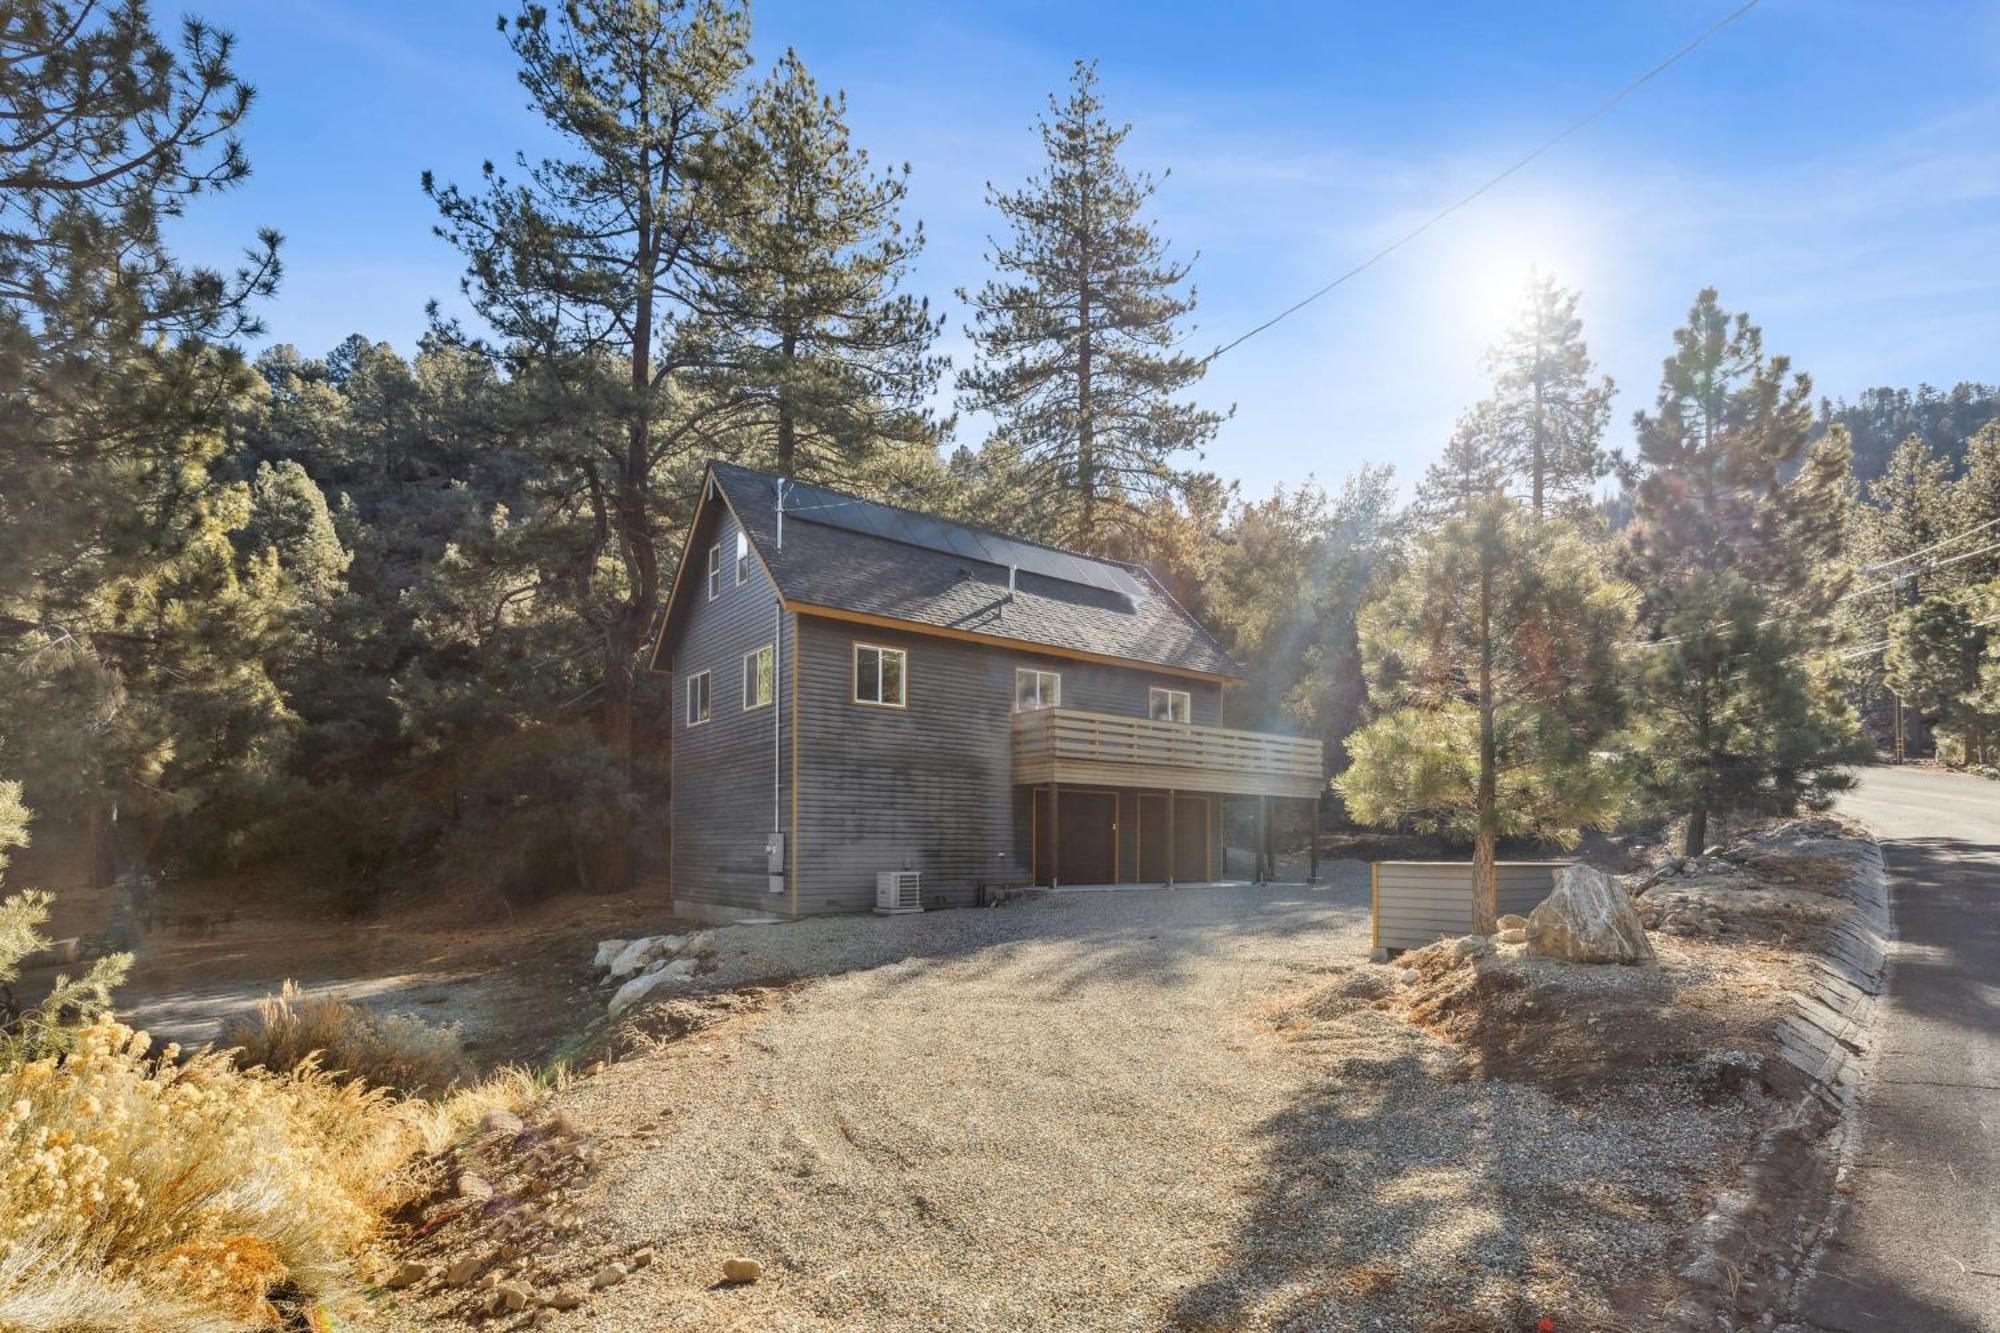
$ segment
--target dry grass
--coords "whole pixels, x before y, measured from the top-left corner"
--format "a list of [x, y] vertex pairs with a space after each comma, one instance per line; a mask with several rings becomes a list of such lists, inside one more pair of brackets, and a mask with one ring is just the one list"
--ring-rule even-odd
[[223, 1024], [221, 1046], [236, 1049], [236, 1061], [244, 1068], [260, 1067], [284, 1073], [312, 1062], [324, 1070], [409, 1095], [438, 1096], [469, 1079], [471, 1072], [457, 1027], [432, 1025], [413, 1015], [373, 1013], [331, 996], [304, 996], [295, 982], [287, 981], [279, 993], [260, 1000], [250, 1014]]
[[35, 1333], [63, 1330], [243, 1329], [314, 1319], [321, 1305], [353, 1285], [352, 1259], [375, 1237], [384, 1214], [408, 1197], [412, 1161], [454, 1139], [489, 1108], [520, 1105], [540, 1090], [530, 1076], [515, 1070], [437, 1103], [396, 1099], [390, 1092], [305, 1065], [285, 1073], [239, 1068], [228, 1052], [151, 1055], [146, 1036], [109, 1021], [81, 1028], [71, 1054], [0, 1067], [0, 1328]]

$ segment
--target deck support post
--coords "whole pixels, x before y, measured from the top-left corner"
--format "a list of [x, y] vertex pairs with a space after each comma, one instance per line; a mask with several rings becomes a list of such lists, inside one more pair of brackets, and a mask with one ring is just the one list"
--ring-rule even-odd
[[1052, 779], [1049, 785], [1050, 840], [1049, 879], [1049, 887], [1053, 890], [1059, 888], [1059, 835], [1060, 831], [1059, 810], [1059, 783]]
[[1167, 858], [1165, 882], [1167, 888], [1175, 887], [1175, 866], [1177, 847], [1177, 834], [1176, 830], [1177, 806], [1176, 793], [1171, 788], [1167, 793], [1168, 808], [1167, 825]]
[[1259, 794], [1257, 801], [1254, 840], [1254, 858], [1255, 870], [1252, 881], [1259, 885], [1266, 883], [1269, 851], [1269, 828], [1268, 797]]
[[1311, 809], [1311, 838], [1309, 856], [1309, 874], [1308, 883], [1314, 885], [1319, 884], [1319, 849], [1321, 822], [1321, 803], [1316, 795], [1312, 800]]

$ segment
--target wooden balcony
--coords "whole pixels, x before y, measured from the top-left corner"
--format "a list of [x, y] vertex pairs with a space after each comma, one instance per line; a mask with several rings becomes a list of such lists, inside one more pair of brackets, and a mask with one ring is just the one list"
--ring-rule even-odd
[[1012, 778], [1015, 784], [1085, 784], [1228, 794], [1309, 798], [1317, 796], [1325, 784], [1321, 743], [1315, 740], [1273, 734], [1162, 722], [1143, 718], [1056, 708], [1019, 713], [1014, 716]]

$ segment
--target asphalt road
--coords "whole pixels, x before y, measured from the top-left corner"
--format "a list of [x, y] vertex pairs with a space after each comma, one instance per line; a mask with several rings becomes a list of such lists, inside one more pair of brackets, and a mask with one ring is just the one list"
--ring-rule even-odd
[[1863, 1080], [1851, 1204], [1801, 1305], [1810, 1326], [1834, 1333], [2000, 1333], [2000, 782], [1937, 771], [1875, 767], [1839, 808], [1869, 825], [1881, 839], [1890, 876], [1896, 933], [1878, 1055]]

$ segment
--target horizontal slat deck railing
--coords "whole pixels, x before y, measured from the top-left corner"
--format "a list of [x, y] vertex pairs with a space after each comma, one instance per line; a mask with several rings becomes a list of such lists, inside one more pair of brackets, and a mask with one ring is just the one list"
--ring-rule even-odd
[[1057, 708], [1018, 713], [1014, 719], [1013, 780], [1016, 784], [1072, 783], [1155, 788], [1240, 795], [1266, 795], [1307, 798], [1317, 796], [1324, 785], [1321, 744], [1316, 740], [1256, 732], [1163, 722], [1142, 718]]

